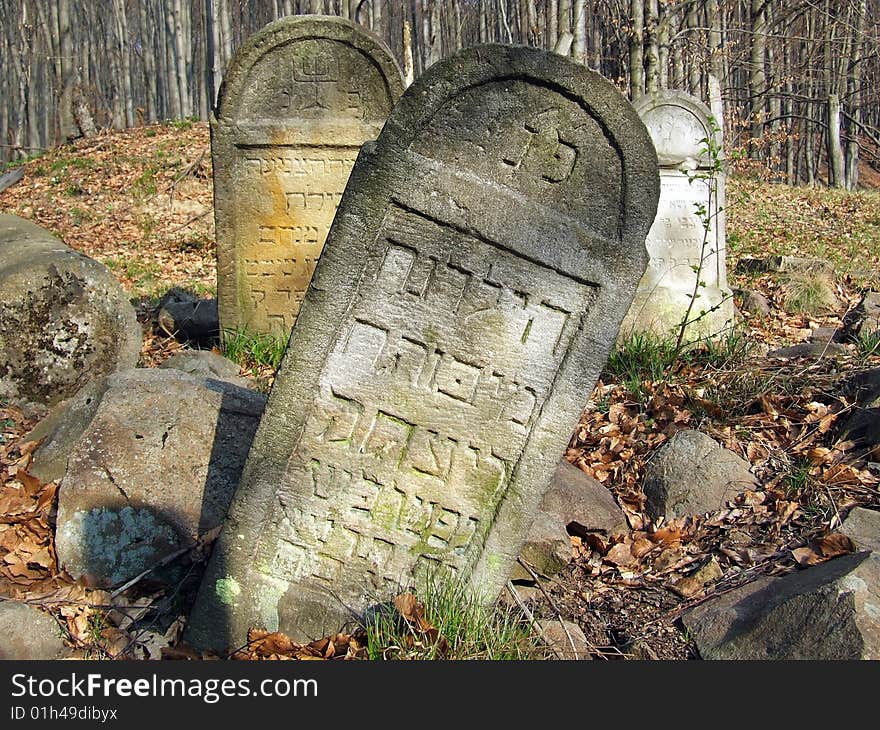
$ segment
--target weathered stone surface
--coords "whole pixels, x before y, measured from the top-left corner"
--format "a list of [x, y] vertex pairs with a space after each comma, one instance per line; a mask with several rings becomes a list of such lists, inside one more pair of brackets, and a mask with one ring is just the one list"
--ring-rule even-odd
[[45, 482], [60, 480], [64, 476], [67, 466], [67, 459], [73, 447], [90, 424], [108, 387], [108, 375], [89, 382], [72, 397], [55, 406], [50, 413], [37, 424], [24, 438], [25, 442], [41, 441], [40, 445], [34, 451], [29, 469], [30, 473]]
[[591, 653], [592, 649], [582, 629], [576, 624], [569, 621], [548, 620], [538, 622], [544, 639], [553, 657], [562, 660], [584, 660], [591, 659]]
[[50, 407], [67, 398], [92, 379], [136, 364], [142, 344], [142, 333], [133, 308], [118, 282], [103, 265], [71, 249], [44, 229], [14, 215], [0, 214], [0, 395], [24, 404], [36, 404]]
[[[661, 336], [675, 336], [687, 313], [687, 337], [692, 339], [719, 334], [732, 325], [734, 314], [732, 294], [727, 285], [726, 266], [725, 178], [723, 173], [712, 173], [713, 163], [705, 140], [712, 138], [720, 145], [720, 134], [714, 134], [709, 124], [710, 109], [698, 99], [680, 91], [664, 91], [643, 96], [633, 103], [646, 125], [656, 148], [660, 165], [661, 190], [657, 214], [646, 241], [649, 263], [621, 330], [622, 334], [637, 331], [651, 331]], [[704, 206], [711, 219], [709, 230], [705, 235], [704, 222], [698, 213], [698, 206]], [[697, 295], [688, 314], [698, 277], [705, 285], [697, 288]]]
[[[550, 577], [559, 573], [573, 558], [571, 540], [563, 522], [556, 517], [542, 511], [538, 514], [531, 527], [520, 554], [521, 558], [526, 561], [532, 570], [540, 576]], [[517, 562], [510, 575], [511, 580], [534, 580], [534, 575]]]
[[764, 295], [759, 292], [743, 289], [735, 289], [734, 292], [739, 302], [739, 305], [742, 311], [754, 317], [763, 317], [769, 315], [771, 308], [770, 302]]
[[840, 532], [850, 538], [857, 550], [868, 550], [880, 555], [880, 512], [860, 507], [855, 507], [848, 514], [841, 527]]
[[859, 303], [844, 319], [844, 327], [848, 336], [852, 338], [870, 338], [880, 333], [880, 291], [867, 291]]
[[754, 487], [754, 477], [749, 471], [749, 463], [701, 432], [690, 430], [677, 432], [649, 462], [646, 471], [643, 489], [647, 498], [646, 509], [653, 520], [664, 514], [669, 518], [708, 512], [722, 508], [727, 500], [746, 490]]
[[704, 659], [769, 660], [807, 659], [828, 660], [880, 659], [880, 560], [863, 552], [838, 558], [780, 578], [763, 577], [700, 605], [684, 614], [682, 619]]
[[848, 379], [846, 389], [848, 395], [854, 399], [858, 405], [868, 408], [880, 408], [880, 368], [874, 368], [870, 370], [862, 372]]
[[839, 343], [826, 341], [810, 341], [775, 349], [768, 352], [766, 357], [785, 360], [808, 357], [813, 358], [831, 358], [847, 354], [847, 347]]
[[234, 362], [214, 352], [198, 350], [184, 350], [177, 353], [162, 363], [159, 367], [166, 369], [175, 369], [192, 375], [223, 380], [233, 383], [242, 387], [248, 387], [250, 383], [248, 379], [240, 376], [240, 367]]
[[541, 511], [554, 517], [573, 534], [582, 536], [590, 532], [602, 532], [607, 535], [628, 529], [626, 517], [607, 488], [575, 466], [562, 459], [557, 468], [552, 481], [542, 500]]
[[229, 66], [211, 127], [218, 268], [219, 319], [224, 331], [237, 330], [288, 332], [293, 324], [361, 144], [376, 137], [403, 88], [402, 75], [386, 45], [358, 25], [335, 17], [297, 17], [281, 18], [250, 38], [237, 52]]
[[627, 309], [646, 262], [644, 238], [655, 212], [658, 182], [655, 153], [639, 117], [611, 84], [578, 64], [536, 49], [487, 46], [466, 50], [433, 66], [403, 95], [376, 144], [365, 148], [356, 164], [295, 327], [225, 527], [212, 558], [187, 635], [192, 644], [223, 646], [240, 642], [249, 626], [260, 625], [299, 637], [325, 635], [402, 581], [418, 583], [423, 575], [444, 567], [455, 571], [491, 601], [505, 583]]
[[62, 659], [72, 655], [73, 651], [63, 643], [61, 630], [57, 622], [49, 615], [32, 606], [17, 601], [0, 601], [0, 660], [51, 660]]
[[75, 577], [85, 577], [98, 584], [108, 586], [122, 583], [222, 523], [264, 405], [265, 396], [219, 380], [199, 378], [171, 369], [139, 369], [110, 376], [94, 416], [69, 453], [66, 473], [60, 484], [56, 537], [56, 548], [60, 564]]
[[735, 268], [736, 272], [740, 274], [773, 272], [777, 273], [798, 274], [808, 274], [829, 277], [833, 277], [834, 273], [833, 265], [828, 261], [816, 258], [781, 255], [772, 255], [764, 258], [744, 258], [739, 260]]

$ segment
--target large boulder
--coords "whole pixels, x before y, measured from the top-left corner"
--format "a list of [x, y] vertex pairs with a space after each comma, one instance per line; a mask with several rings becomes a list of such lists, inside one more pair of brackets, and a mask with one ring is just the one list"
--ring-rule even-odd
[[863, 552], [841, 557], [781, 578], [763, 577], [693, 608], [683, 615], [682, 620], [704, 659], [766, 660], [801, 659], [830, 660], [880, 659], [880, 559]]
[[2, 600], [0, 604], [0, 660], [54, 660], [72, 656], [73, 650], [63, 643], [61, 627], [51, 616], [30, 605], [14, 601]]
[[92, 418], [68, 455], [66, 472], [60, 484], [56, 537], [58, 561], [72, 576], [100, 586], [116, 586], [160, 562], [164, 558], [194, 543], [199, 536], [222, 524], [265, 403], [265, 395], [222, 381], [193, 376], [173, 369], [140, 369], [109, 376]]
[[133, 308], [119, 283], [105, 266], [71, 249], [44, 229], [14, 215], [0, 214], [0, 394], [26, 407], [43, 410], [70, 396], [95, 377], [136, 366], [141, 348], [142, 333]]
[[646, 497], [646, 512], [655, 520], [664, 515], [669, 518], [705, 513], [722, 508], [726, 501], [755, 486], [754, 476], [749, 472], [749, 463], [705, 434], [692, 430], [683, 430], [674, 435], [656, 454], [647, 465], [643, 488]]

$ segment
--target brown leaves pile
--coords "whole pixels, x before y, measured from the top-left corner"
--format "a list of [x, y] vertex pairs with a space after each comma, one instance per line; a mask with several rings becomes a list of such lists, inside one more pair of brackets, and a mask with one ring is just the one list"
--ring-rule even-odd
[[269, 632], [252, 628], [248, 633], [248, 644], [230, 657], [236, 660], [353, 660], [366, 658], [366, 634], [361, 631], [350, 634], [340, 633], [305, 644], [297, 643], [281, 632]]

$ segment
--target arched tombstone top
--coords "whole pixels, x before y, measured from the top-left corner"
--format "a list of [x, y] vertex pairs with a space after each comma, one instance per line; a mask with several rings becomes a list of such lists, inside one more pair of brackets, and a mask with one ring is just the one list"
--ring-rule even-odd
[[524, 197], [550, 206], [590, 235], [582, 241], [584, 258], [611, 255], [611, 249], [602, 250], [598, 242], [616, 242], [619, 258], [641, 262], [644, 237], [653, 220], [658, 192], [656, 155], [644, 125], [629, 103], [609, 81], [556, 54], [548, 54], [526, 47], [489, 44], [468, 49], [431, 67], [399, 100], [377, 144], [379, 155], [424, 159], [468, 172], [469, 176], [501, 185], [508, 190], [501, 195], [507, 216], [519, 218], [527, 230], [528, 217], [514, 202]]
[[336, 136], [361, 140], [375, 138], [404, 87], [402, 73], [390, 50], [378, 37], [351, 21], [331, 16], [306, 15], [285, 17], [269, 24], [252, 36], [234, 54], [219, 93], [214, 115], [216, 122], [238, 128], [237, 142], [247, 144], [251, 136], [253, 143], [290, 144], [313, 144], [325, 141], [329, 130], [337, 128]]
[[[656, 149], [660, 167], [711, 167], [713, 162], [708, 152], [706, 141], [713, 133], [708, 120], [712, 117], [711, 109], [699, 99], [682, 91], [671, 91], [667, 90], [641, 96], [632, 104], [646, 126]], [[720, 132], [715, 131], [715, 142], [720, 147], [721, 141]]]
[[285, 335], [293, 324], [361, 145], [376, 138], [404, 87], [401, 71], [387, 47], [376, 37], [350, 21], [328, 16], [293, 16], [273, 22], [251, 37], [236, 53], [228, 69], [211, 122], [211, 137], [217, 241], [218, 300], [220, 323], [224, 333], [244, 329]]

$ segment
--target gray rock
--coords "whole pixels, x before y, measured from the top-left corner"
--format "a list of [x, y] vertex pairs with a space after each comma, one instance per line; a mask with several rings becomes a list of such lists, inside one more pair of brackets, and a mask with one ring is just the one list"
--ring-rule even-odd
[[769, 300], [762, 294], [756, 291], [744, 289], [734, 289], [734, 293], [739, 303], [739, 307], [741, 311], [755, 317], [763, 317], [769, 315], [771, 311], [771, 306]]
[[846, 387], [846, 393], [851, 398], [859, 405], [868, 408], [880, 408], [880, 368], [873, 368], [873, 369], [859, 373], [847, 380]]
[[614, 86], [582, 65], [537, 49], [494, 45], [468, 49], [435, 64], [405, 91], [374, 145], [361, 150], [298, 317], [226, 525], [214, 552], [185, 636], [192, 645], [240, 645], [249, 626], [260, 625], [302, 638], [335, 630], [403, 579], [418, 585], [429, 574], [450, 569], [491, 603], [505, 584], [646, 266], [645, 236], [655, 215], [659, 183], [655, 151], [643, 123]]
[[653, 520], [663, 515], [670, 518], [703, 513], [717, 510], [723, 507], [726, 501], [740, 493], [755, 486], [755, 478], [749, 471], [749, 463], [701, 432], [686, 430], [677, 433], [661, 447], [647, 465], [643, 489], [647, 499], [646, 510]]
[[819, 275], [831, 278], [834, 274], [833, 265], [827, 261], [815, 258], [780, 255], [772, 255], [764, 258], [744, 258], [739, 260], [735, 268], [736, 273], [742, 274], [753, 273], [767, 273], [771, 272], [793, 274], [802, 274]]
[[811, 331], [810, 339], [814, 342], [819, 342], [823, 343], [836, 341], [840, 338], [841, 332], [837, 327], [816, 327]]
[[767, 353], [768, 358], [787, 360], [801, 358], [831, 358], [847, 354], [848, 351], [845, 345], [836, 342], [822, 341], [814, 341], [812, 342], [805, 342], [772, 350]]
[[581, 536], [591, 532], [601, 532], [607, 535], [628, 529], [627, 518], [607, 488], [575, 466], [564, 460], [559, 463], [549, 488], [542, 499], [541, 512], [554, 516], [571, 534]]
[[141, 369], [110, 376], [95, 414], [71, 450], [60, 486], [55, 548], [61, 565], [75, 578], [85, 577], [97, 585], [115, 586], [149, 568], [171, 553], [189, 545], [222, 522], [263, 409], [264, 396], [219, 380], [199, 378], [171, 369]]
[[880, 554], [880, 512], [860, 507], [855, 507], [849, 512], [839, 531], [849, 537], [857, 550], [867, 550]]
[[[540, 511], [532, 526], [520, 555], [539, 576], [550, 577], [557, 574], [569, 564], [572, 559], [572, 545], [564, 523], [554, 516]], [[532, 574], [517, 562], [510, 576], [511, 580], [533, 580]]]
[[112, 372], [136, 366], [142, 344], [142, 332], [133, 308], [118, 282], [105, 266], [68, 247], [44, 229], [14, 215], [0, 214], [0, 394], [24, 405], [33, 404], [50, 407], [73, 395], [90, 380]]
[[685, 613], [682, 619], [704, 659], [767, 660], [811, 659], [826, 660], [880, 659], [880, 560], [864, 552], [843, 556], [781, 578], [764, 577], [708, 601]]
[[863, 296], [858, 305], [845, 316], [843, 324], [848, 337], [852, 339], [859, 338], [870, 338], [880, 334], [880, 291], [868, 291]]
[[73, 650], [63, 643], [62, 631], [58, 623], [49, 615], [28, 604], [7, 600], [0, 600], [0, 660], [55, 660], [72, 656]]
[[160, 302], [157, 315], [157, 326], [158, 330], [182, 342], [207, 343], [219, 337], [220, 331], [217, 299], [198, 299], [182, 289], [172, 288]]
[[593, 649], [588, 642], [583, 630], [576, 624], [569, 621], [548, 620], [538, 622], [542, 632], [542, 636], [552, 654], [553, 658], [563, 660], [589, 660]]
[[22, 439], [25, 443], [39, 441], [39, 446], [34, 450], [29, 472], [44, 482], [60, 480], [64, 476], [70, 451], [90, 424], [108, 387], [108, 375], [92, 381], [85, 386], [73, 397], [59, 404]]
[[243, 387], [251, 386], [251, 381], [239, 375], [240, 369], [238, 364], [214, 352], [203, 350], [185, 350], [177, 353], [162, 363], [159, 367], [174, 369], [193, 375], [201, 377], [221, 379]]

